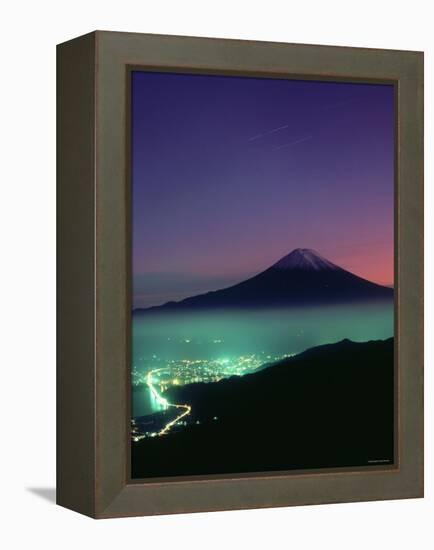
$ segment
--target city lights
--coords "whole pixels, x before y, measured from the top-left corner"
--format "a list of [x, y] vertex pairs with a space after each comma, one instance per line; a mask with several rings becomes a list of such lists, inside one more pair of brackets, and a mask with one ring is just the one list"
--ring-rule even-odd
[[[200, 424], [199, 420], [191, 419], [192, 407], [187, 403], [172, 403], [163, 395], [169, 388], [201, 383], [216, 383], [223, 379], [235, 376], [243, 376], [253, 372], [270, 361], [277, 361], [289, 356], [287, 355], [274, 356], [261, 352], [262, 353], [237, 356], [226, 356], [214, 359], [192, 359], [188, 358], [167, 360], [154, 355], [149, 359], [141, 359], [144, 364], [141, 371], [135, 365], [132, 370], [132, 384], [137, 387], [148, 388], [152, 397], [167, 415], [152, 431], [148, 428], [140, 428], [133, 418], [132, 423], [132, 440], [137, 442], [146, 437], [154, 437], [167, 435], [171, 431], [181, 429], [189, 424]], [[214, 417], [212, 421], [218, 421], [218, 417]]]

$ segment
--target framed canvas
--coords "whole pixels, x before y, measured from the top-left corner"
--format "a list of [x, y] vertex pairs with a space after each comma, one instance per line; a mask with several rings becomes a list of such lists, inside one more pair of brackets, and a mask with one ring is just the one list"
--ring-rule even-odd
[[423, 492], [423, 53], [413, 52], [137, 34], [98, 31], [58, 45], [58, 364], [57, 503], [95, 518], [421, 497]]

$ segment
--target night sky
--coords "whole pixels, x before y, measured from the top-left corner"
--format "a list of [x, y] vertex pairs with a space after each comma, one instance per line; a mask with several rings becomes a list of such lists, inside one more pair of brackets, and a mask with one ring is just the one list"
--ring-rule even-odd
[[365, 278], [384, 284], [393, 284], [394, 91], [392, 86], [379, 85], [140, 72], [132, 72], [132, 190], [133, 238], [133, 307], [155, 305], [236, 283], [268, 267], [295, 248], [312, 248], [333, 262]]

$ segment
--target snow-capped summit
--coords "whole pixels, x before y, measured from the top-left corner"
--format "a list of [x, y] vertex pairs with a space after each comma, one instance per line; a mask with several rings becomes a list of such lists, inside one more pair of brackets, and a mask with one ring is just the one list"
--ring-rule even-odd
[[308, 270], [321, 271], [325, 270], [329, 271], [331, 270], [336, 271], [342, 269], [323, 257], [314, 250], [301, 248], [297, 248], [287, 255], [282, 258], [271, 267], [284, 270]]

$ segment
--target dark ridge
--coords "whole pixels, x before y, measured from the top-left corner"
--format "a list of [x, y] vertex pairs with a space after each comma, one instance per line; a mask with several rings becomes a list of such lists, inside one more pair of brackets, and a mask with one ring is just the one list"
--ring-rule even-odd
[[347, 340], [310, 349], [298, 355], [271, 365], [265, 369], [246, 376], [208, 384], [199, 383], [171, 389], [170, 398], [177, 402], [189, 403], [192, 407], [192, 422], [201, 422], [167, 436], [144, 440], [132, 445], [132, 477], [136, 478], [306, 469], [366, 466], [373, 465], [393, 463], [394, 423], [394, 347], [392, 339], [359, 343]]

